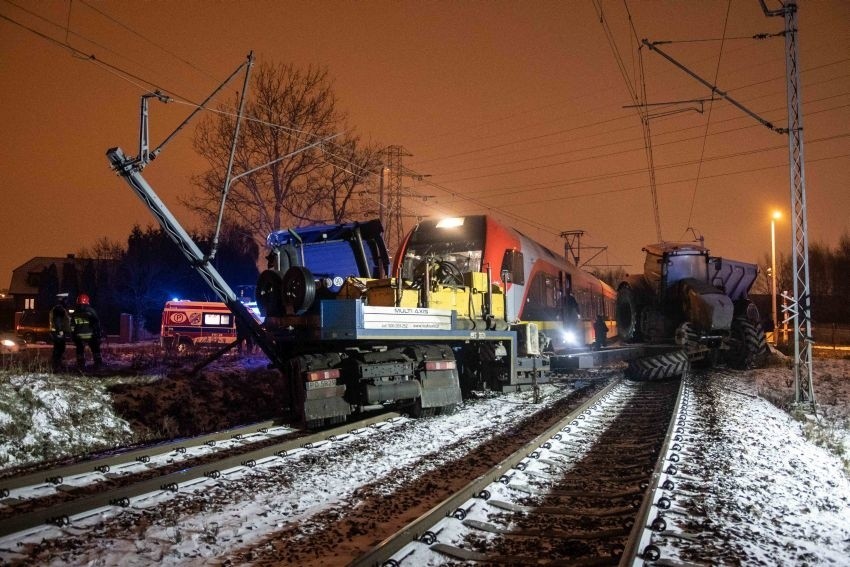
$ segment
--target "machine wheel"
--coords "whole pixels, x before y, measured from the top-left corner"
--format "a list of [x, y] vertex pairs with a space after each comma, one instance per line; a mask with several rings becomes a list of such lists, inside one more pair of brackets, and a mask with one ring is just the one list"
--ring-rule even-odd
[[667, 322], [663, 314], [657, 309], [650, 307], [645, 307], [641, 315], [640, 336], [645, 342], [652, 343], [665, 342]]
[[284, 315], [284, 310], [282, 300], [283, 274], [279, 271], [269, 269], [262, 272], [257, 280], [256, 293], [257, 303], [261, 313], [265, 317], [279, 317]]
[[629, 361], [625, 374], [627, 378], [634, 380], [648, 381], [670, 378], [684, 374], [689, 369], [689, 363], [687, 355], [682, 349], [669, 352], [645, 357]]
[[301, 315], [305, 313], [313, 303], [316, 297], [316, 285], [315, 280], [311, 272], [306, 268], [299, 266], [293, 266], [284, 274], [282, 285], [282, 297], [283, 305], [289, 309], [296, 315]]
[[619, 336], [625, 341], [634, 341], [640, 339], [639, 314], [639, 308], [637, 299], [637, 295], [633, 289], [627, 285], [622, 285], [618, 290], [616, 305], [616, 319]]
[[437, 414], [437, 410], [440, 408], [434, 407], [423, 408], [421, 398], [417, 398], [413, 404], [411, 408], [411, 417], [418, 419], [428, 417], [432, 417]]
[[728, 358], [728, 364], [734, 368], [743, 369], [762, 367], [767, 359], [768, 349], [765, 334], [760, 324], [751, 322], [743, 318], [737, 318], [732, 321], [731, 332], [731, 343]]

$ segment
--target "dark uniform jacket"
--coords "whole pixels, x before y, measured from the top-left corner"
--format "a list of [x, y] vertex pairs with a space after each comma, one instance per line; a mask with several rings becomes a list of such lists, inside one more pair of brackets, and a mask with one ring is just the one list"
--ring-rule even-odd
[[101, 333], [100, 322], [96, 313], [92, 307], [87, 305], [79, 305], [73, 313], [72, 321], [73, 325], [73, 333], [75, 337], [85, 340], [95, 338], [100, 338]]
[[49, 324], [51, 336], [55, 339], [63, 338], [70, 334], [71, 328], [71, 324], [68, 312], [64, 305], [59, 304], [54, 306], [49, 313]]

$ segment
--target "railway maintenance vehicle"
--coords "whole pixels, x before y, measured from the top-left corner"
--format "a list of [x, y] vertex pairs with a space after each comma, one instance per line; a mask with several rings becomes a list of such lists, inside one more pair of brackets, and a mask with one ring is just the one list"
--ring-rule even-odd
[[[587, 335], [583, 319], [592, 320], [598, 313], [613, 317], [614, 290], [525, 236], [483, 216], [420, 223], [408, 235], [397, 257], [396, 272], [393, 276], [379, 220], [276, 231], [267, 237], [269, 267], [258, 276], [256, 299], [264, 318], [262, 325], [249, 311], [140, 174], [144, 163], [115, 147], [106, 152], [111, 165], [148, 207], [197, 272], [254, 337], [255, 342], [281, 374], [293, 420], [309, 428], [344, 422], [352, 413], [382, 404], [406, 405], [414, 416], [452, 411], [466, 392], [479, 388], [507, 391], [531, 388], [546, 379], [552, 355], [567, 348], [567, 339]], [[585, 339], [574, 338], [577, 347]]]

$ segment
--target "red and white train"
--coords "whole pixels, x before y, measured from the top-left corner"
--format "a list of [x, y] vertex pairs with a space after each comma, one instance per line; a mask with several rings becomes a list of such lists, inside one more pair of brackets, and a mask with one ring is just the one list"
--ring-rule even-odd
[[406, 237], [394, 259], [393, 272], [406, 279], [414, 279], [416, 267], [426, 258], [453, 263], [461, 272], [477, 271], [493, 273], [493, 281], [501, 281], [505, 289], [506, 317], [508, 321], [535, 322], [556, 350], [593, 343], [593, 323], [597, 315], [603, 315], [610, 338], [617, 335], [615, 317], [616, 291], [604, 282], [568, 262], [564, 258], [518, 231], [503, 225], [490, 216], [475, 215], [420, 222]]

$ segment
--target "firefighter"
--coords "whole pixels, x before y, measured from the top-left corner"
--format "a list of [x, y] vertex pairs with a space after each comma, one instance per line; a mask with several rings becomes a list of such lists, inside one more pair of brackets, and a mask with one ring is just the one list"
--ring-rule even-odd
[[607, 338], [608, 328], [602, 315], [597, 315], [593, 325], [595, 336], [594, 346], [597, 351], [607, 345]]
[[71, 328], [70, 318], [67, 307], [67, 293], [57, 294], [57, 304], [53, 307], [49, 313], [49, 323], [50, 333], [53, 345], [52, 356], [52, 367], [54, 372], [60, 371], [62, 366], [62, 361], [66, 347], [66, 339], [70, 336]]
[[76, 351], [77, 368], [81, 371], [85, 366], [85, 345], [88, 344], [93, 356], [94, 368], [100, 368], [103, 363], [100, 349], [101, 329], [100, 321], [95, 311], [90, 304], [90, 299], [87, 294], [83, 293], [77, 297], [77, 304], [72, 319], [72, 330]]

